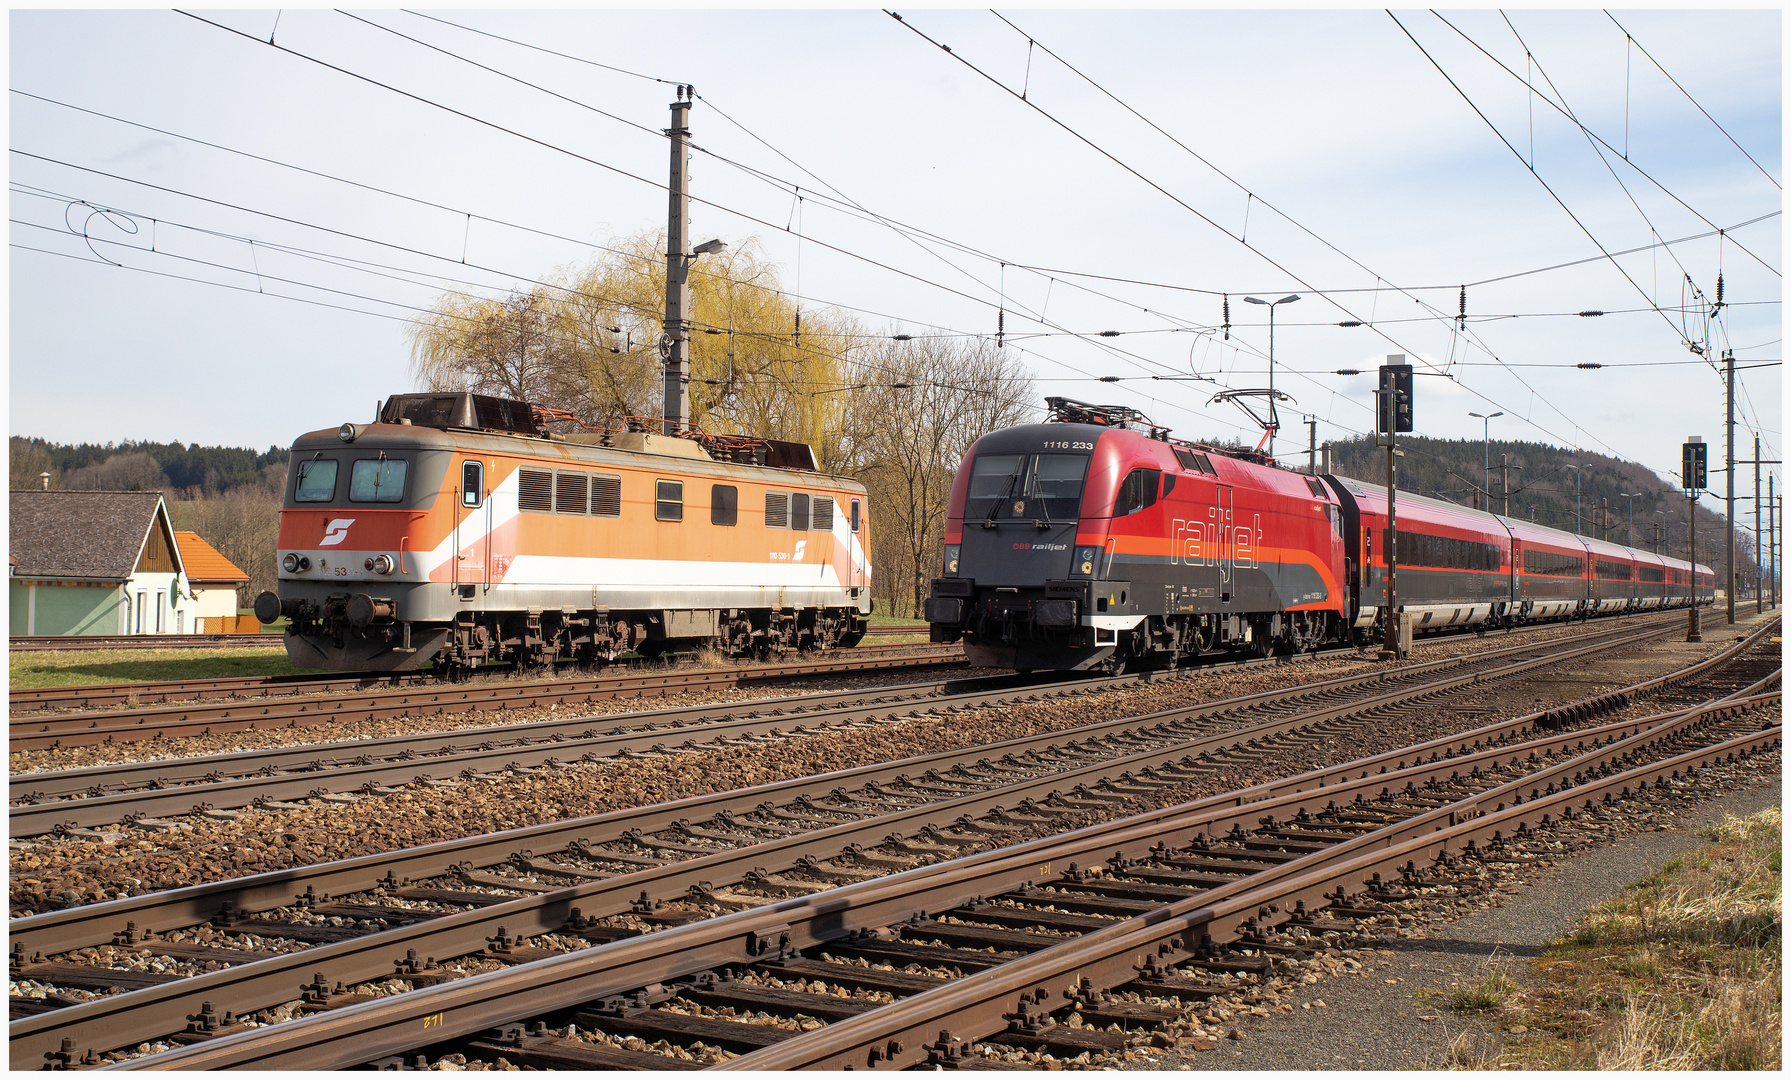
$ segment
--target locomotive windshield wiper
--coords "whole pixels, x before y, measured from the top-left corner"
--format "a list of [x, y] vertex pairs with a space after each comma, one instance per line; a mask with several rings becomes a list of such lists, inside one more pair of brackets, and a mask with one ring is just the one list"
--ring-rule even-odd
[[996, 528], [996, 517], [1002, 505], [1012, 493], [1014, 486], [1024, 469], [1026, 457], [1022, 456], [1019, 463], [1009, 477], [1008, 482], [1001, 495], [994, 500], [988, 515], [982, 523], [982, 527], [986, 529]]

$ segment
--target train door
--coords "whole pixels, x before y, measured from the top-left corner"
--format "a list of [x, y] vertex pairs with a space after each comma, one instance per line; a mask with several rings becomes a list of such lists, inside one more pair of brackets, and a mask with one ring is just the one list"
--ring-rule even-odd
[[[862, 532], [864, 524], [862, 499], [853, 496], [849, 501], [849, 537], [847, 557], [849, 578], [847, 585], [854, 590], [862, 588], [866, 585], [864, 561], [868, 556]], [[853, 596], [859, 595], [854, 591]]]
[[1220, 602], [1230, 604], [1235, 588], [1233, 566], [1235, 551], [1233, 487], [1226, 484], [1216, 484], [1216, 495]]
[[1513, 536], [1511, 544], [1511, 564], [1507, 586], [1507, 596], [1513, 603], [1522, 603], [1526, 598], [1522, 577], [1523, 563], [1523, 541]]
[[460, 483], [457, 487], [460, 505], [455, 511], [454, 566], [454, 580], [457, 595], [463, 600], [472, 600], [489, 586], [490, 564], [490, 508], [484, 487], [482, 461], [467, 460], [463, 462]]

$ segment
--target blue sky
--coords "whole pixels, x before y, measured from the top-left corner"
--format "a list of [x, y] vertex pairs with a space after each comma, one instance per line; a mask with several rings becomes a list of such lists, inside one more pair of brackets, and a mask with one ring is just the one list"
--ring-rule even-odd
[[[149, 438], [263, 447], [370, 413], [375, 399], [410, 387], [403, 319], [449, 283], [494, 294], [592, 254], [591, 246], [663, 224], [669, 84], [695, 83], [693, 188], [697, 237], [758, 238], [810, 302], [851, 306], [870, 327], [992, 334], [1001, 308], [1011, 335], [1054, 328], [1057, 335], [1018, 342], [1044, 393], [1132, 404], [1189, 438], [1256, 437], [1211, 390], [1264, 384], [1268, 333], [1244, 295], [1304, 297], [1276, 311], [1276, 387], [1294, 396], [1280, 448], [1305, 439], [1300, 413], [1319, 416], [1321, 440], [1367, 428], [1370, 377], [1332, 375], [1400, 351], [1454, 377], [1420, 379], [1416, 421], [1423, 435], [1479, 438], [1477, 412], [1504, 411], [1492, 434], [1618, 453], [1671, 476], [1684, 435], [1721, 438], [1722, 380], [1684, 346], [1704, 323], [1681, 312], [1687, 275], [1713, 299], [1719, 268], [1730, 307], [1711, 325], [1712, 345], [1759, 363], [1781, 356], [1781, 189], [1782, 17], [1773, 10], [1612, 12], [1573, 11], [1451, 11], [1394, 13], [1377, 10], [1088, 12], [979, 10], [853, 11], [440, 11], [441, 18], [666, 82], [563, 59], [403, 12], [201, 11], [225, 30], [167, 10], [12, 12], [9, 24], [12, 245], [9, 262], [11, 431], [65, 441]], [[1782, 431], [1779, 368], [1746, 370], [1741, 415], [1777, 451]], [[82, 107], [408, 196], [399, 199], [70, 110]], [[952, 241], [953, 248], [832, 210], [811, 194], [827, 185], [869, 211]], [[383, 26], [559, 92], [573, 105], [377, 28]], [[1549, 94], [1620, 152], [1600, 157], [1542, 95]], [[1608, 260], [1600, 255], [1761, 220], [1735, 231]], [[440, 104], [531, 136], [538, 144], [444, 111]], [[1167, 373], [1203, 374], [1218, 384], [1152, 381]], [[1232, 337], [1220, 341], [1221, 296], [1230, 296]], [[1468, 332], [1450, 319], [1468, 282]], [[570, 238], [533, 236], [491, 218]]]

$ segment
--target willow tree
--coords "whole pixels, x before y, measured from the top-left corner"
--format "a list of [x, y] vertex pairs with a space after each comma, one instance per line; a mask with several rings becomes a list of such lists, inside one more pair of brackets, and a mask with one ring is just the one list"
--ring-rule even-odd
[[[617, 427], [629, 416], [661, 416], [660, 401], [665, 273], [663, 231], [622, 239], [588, 263], [562, 266], [533, 290], [490, 298], [444, 293], [410, 328], [413, 373], [425, 387], [480, 390], [568, 409], [588, 424]], [[809, 442], [823, 468], [849, 468], [851, 440], [838, 429], [842, 412], [838, 399], [852, 356], [864, 347], [864, 335], [849, 318], [833, 310], [805, 307], [783, 291], [777, 269], [752, 240], [693, 260], [691, 268], [691, 422], [707, 431]]]

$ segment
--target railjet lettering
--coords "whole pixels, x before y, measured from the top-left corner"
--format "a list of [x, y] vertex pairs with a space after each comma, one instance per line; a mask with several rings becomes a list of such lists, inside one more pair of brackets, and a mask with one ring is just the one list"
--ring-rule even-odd
[[1169, 561], [1174, 565], [1235, 567], [1245, 569], [1256, 569], [1255, 554], [1261, 539], [1260, 514], [1253, 514], [1251, 525], [1238, 525], [1230, 529], [1231, 556], [1228, 560], [1212, 541], [1221, 535], [1216, 521], [1217, 511], [1209, 511], [1209, 520], [1205, 523], [1189, 519], [1173, 519]]
[[1068, 544], [1037, 543], [1017, 542], [1012, 545], [1013, 550], [1058, 551], [1064, 551], [1068, 549]]

